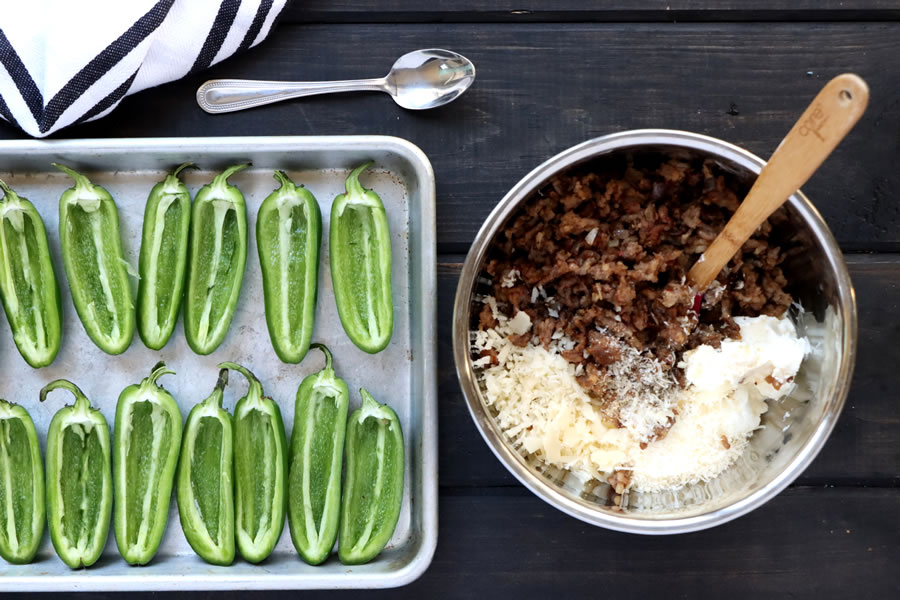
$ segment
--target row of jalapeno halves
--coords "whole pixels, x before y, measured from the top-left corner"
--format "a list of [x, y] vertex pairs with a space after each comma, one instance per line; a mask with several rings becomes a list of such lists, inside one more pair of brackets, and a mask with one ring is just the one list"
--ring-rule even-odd
[[[45, 474], [33, 420], [22, 406], [0, 401], [0, 556], [16, 564], [31, 562], [38, 549], [46, 520], [56, 553], [71, 568], [89, 567], [98, 559], [104, 549], [112, 513], [119, 554], [130, 564], [144, 565], [154, 557], [164, 534], [174, 484], [183, 533], [191, 546], [204, 560], [220, 566], [233, 563], [236, 547], [244, 559], [255, 564], [267, 558], [281, 535], [287, 514], [292, 541], [302, 559], [313, 565], [326, 561], [339, 537], [338, 556], [344, 564], [364, 564], [378, 555], [391, 538], [399, 517], [403, 495], [404, 453], [401, 427], [395, 412], [361, 388], [362, 406], [348, 417], [349, 393], [346, 382], [335, 375], [329, 350], [315, 343], [326, 355], [325, 368], [303, 379], [297, 393], [293, 429], [288, 448], [279, 405], [265, 394], [262, 385], [248, 369], [231, 362], [223, 362], [213, 394], [193, 407], [182, 432], [182, 418], [175, 400], [156, 380], [170, 371], [160, 362], [143, 381], [124, 389], [118, 399], [112, 448], [107, 421], [74, 383], [61, 379], [47, 384], [39, 394], [42, 402], [53, 389], [68, 389], [77, 401], [55, 413], [48, 430]], [[223, 409], [223, 392], [231, 368], [249, 379], [248, 394], [236, 403], [233, 416]]]
[[[64, 192], [59, 202], [59, 232], [64, 265], [75, 309], [89, 337], [108, 354], [122, 354], [131, 343], [136, 323], [141, 339], [150, 349], [162, 349], [174, 330], [183, 296], [186, 340], [194, 352], [206, 356], [222, 344], [231, 323], [241, 289], [248, 249], [247, 214], [244, 196], [226, 180], [249, 164], [232, 165], [199, 190], [192, 204], [190, 194], [178, 174], [191, 163], [184, 164], [152, 188], [145, 209], [139, 261], [137, 319], [121, 240], [116, 203], [107, 191], [65, 165], [53, 164], [75, 180], [75, 185]], [[282, 362], [299, 363], [308, 351], [313, 329], [322, 225], [319, 205], [311, 193], [279, 170], [274, 177], [282, 184], [263, 201], [257, 217], [257, 245], [263, 279], [266, 319], [273, 347]], [[384, 206], [376, 192], [362, 187], [358, 178], [371, 162], [356, 168], [345, 181], [346, 192], [336, 197], [331, 207], [330, 262], [335, 298], [342, 325], [351, 340], [365, 352], [376, 353], [388, 346], [393, 330], [390, 235]], [[34, 206], [0, 181], [0, 294], [17, 347], [26, 361], [35, 368], [49, 365], [59, 352], [62, 331], [60, 296], [43, 221]]]

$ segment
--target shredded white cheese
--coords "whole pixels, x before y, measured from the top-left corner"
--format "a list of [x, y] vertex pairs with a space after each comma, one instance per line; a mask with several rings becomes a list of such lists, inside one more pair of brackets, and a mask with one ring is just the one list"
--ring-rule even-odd
[[[556, 337], [549, 351], [534, 341], [524, 348], [513, 345], [507, 336], [528, 332], [533, 324], [527, 314], [519, 312], [511, 319], [498, 310], [494, 298], [486, 298], [499, 325], [491, 330], [473, 332], [472, 345], [475, 351], [491, 350], [497, 355], [498, 365], [488, 355], [475, 361], [485, 390], [485, 401], [496, 413], [497, 423], [517, 448], [554, 466], [568, 469], [580, 477], [603, 480], [616, 470], [632, 471], [631, 488], [645, 492], [672, 490], [717, 477], [741, 456], [753, 431], [759, 427], [761, 415], [767, 410], [765, 398], [778, 399], [791, 392], [792, 380], [809, 348], [807, 340], [798, 336], [790, 320], [765, 317], [735, 319], [741, 329], [741, 340], [724, 340], [719, 350], [705, 345], [685, 354], [683, 366], [689, 384], [686, 389], [676, 388], [655, 360], [632, 349], [623, 352], [623, 359], [609, 368], [611, 389], [621, 400], [618, 417], [622, 428], [601, 411], [577, 380], [584, 368], [570, 363], [558, 353], [576, 344], [564, 336]], [[665, 425], [669, 417], [675, 421], [662, 439], [650, 439], [656, 426]]]
[[506, 272], [501, 280], [501, 287], [510, 288], [514, 286], [517, 280], [520, 276], [520, 272], [516, 269], [512, 269]]

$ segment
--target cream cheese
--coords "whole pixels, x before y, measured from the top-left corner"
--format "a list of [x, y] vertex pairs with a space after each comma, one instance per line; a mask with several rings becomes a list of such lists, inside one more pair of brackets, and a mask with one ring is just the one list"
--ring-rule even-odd
[[688, 484], [711, 480], [731, 465], [744, 450], [753, 431], [760, 426], [761, 416], [767, 411], [766, 399], [776, 400], [789, 394], [794, 386], [793, 379], [810, 348], [808, 340], [799, 337], [790, 319], [761, 316], [734, 318], [740, 328], [741, 340], [724, 340], [718, 349], [706, 344], [686, 353], [682, 365], [689, 385], [682, 393], [678, 406], [679, 415], [665, 437], [650, 444], [633, 456], [632, 483], [636, 490], [649, 492], [676, 489]]

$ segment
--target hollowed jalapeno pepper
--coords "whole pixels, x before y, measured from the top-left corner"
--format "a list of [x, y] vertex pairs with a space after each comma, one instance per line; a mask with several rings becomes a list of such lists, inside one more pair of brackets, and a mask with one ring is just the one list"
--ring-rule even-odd
[[182, 299], [186, 270], [191, 208], [190, 192], [178, 176], [181, 170], [194, 165], [186, 162], [151, 189], [145, 209], [139, 263], [139, 281], [137, 301], [138, 331], [143, 342], [149, 348], [157, 350], [162, 348], [168, 341], [175, 326]]
[[74, 305], [87, 334], [101, 350], [113, 355], [123, 353], [131, 343], [135, 327], [135, 313], [128, 273], [129, 268], [124, 258], [117, 207], [109, 192], [99, 185], [93, 185], [88, 178], [61, 164], [53, 163], [55, 167], [73, 178], [76, 184], [62, 194], [59, 204], [59, 234], [64, 265]]
[[30, 366], [37, 368], [51, 364], [59, 351], [62, 331], [60, 293], [52, 263], [46, 231], [41, 217], [31, 202], [15, 193], [1, 180], [0, 187], [4, 193], [0, 201], [0, 295], [18, 351]]
[[23, 564], [31, 562], [37, 551], [43, 534], [45, 518], [44, 474], [39, 442], [33, 421], [23, 407], [0, 399], [0, 556], [10, 563]]
[[115, 496], [114, 514], [115, 536], [120, 554], [130, 564], [143, 565], [150, 561], [157, 551], [166, 527], [172, 490], [182, 436], [182, 418], [174, 398], [156, 382], [159, 376], [173, 373], [161, 361], [141, 383], [126, 387], [119, 396], [116, 411], [113, 461]]
[[302, 186], [296, 185], [283, 171], [275, 171], [275, 177], [282, 185], [263, 201], [257, 216], [256, 236], [262, 276], [267, 326], [275, 352], [284, 363], [299, 363], [307, 353], [311, 340], [316, 306], [319, 251], [321, 236], [321, 213], [317, 202], [313, 195]]
[[110, 439], [107, 421], [99, 410], [91, 408], [90, 402], [79, 388], [67, 380], [59, 379], [48, 384], [40, 392], [40, 400], [44, 402], [50, 391], [60, 388], [70, 391], [75, 397], [75, 403], [58, 410], [51, 421], [47, 437], [46, 479], [48, 522], [52, 543], [58, 555], [65, 564], [74, 569], [91, 566], [100, 556], [106, 544], [110, 523], [113, 491], [110, 456]]
[[387, 217], [382, 201], [374, 191], [363, 188], [358, 178], [373, 163], [366, 163], [353, 171], [345, 181], [346, 192], [336, 197], [331, 209], [330, 238], [330, 266], [336, 303], [343, 328], [353, 343], [365, 352], [376, 353], [385, 348], [391, 339], [393, 328], [393, 310], [391, 284], [391, 241]]
[[187, 540], [196, 553], [209, 563], [226, 566], [232, 564], [235, 554], [233, 464], [233, 434], [232, 417], [222, 406], [224, 389], [228, 379], [228, 369], [221, 369], [215, 388], [210, 396], [193, 407], [189, 414], [184, 431], [177, 478], [177, 498], [181, 526]]
[[185, 332], [188, 343], [196, 354], [207, 355], [214, 351], [224, 339], [233, 318], [242, 285], [248, 245], [247, 218], [245, 200], [239, 189], [227, 183], [227, 179], [235, 173], [249, 166], [249, 163], [229, 167], [198, 192], [193, 203], [190, 227], [190, 255], [185, 303]]
[[365, 389], [361, 389], [362, 406], [350, 416], [346, 437], [345, 456], [346, 463], [344, 479], [338, 554], [342, 563], [353, 565], [369, 562], [379, 554], [392, 536], [400, 514], [403, 492], [404, 466], [404, 451], [401, 427], [396, 413], [386, 405], [377, 403]]
[[295, 547], [302, 559], [312, 565], [320, 564], [328, 557], [337, 539], [341, 496], [341, 473], [349, 398], [348, 385], [334, 374], [331, 354], [323, 344], [312, 344], [326, 355], [325, 369], [305, 377], [299, 388], [297, 394], [289, 460], [288, 514], [291, 536]]
[[249, 380], [248, 394], [238, 401], [234, 410], [235, 527], [237, 548], [243, 558], [252, 563], [259, 563], [270, 555], [283, 530], [285, 517], [287, 465], [285, 433], [280, 409], [272, 399], [264, 396], [262, 384], [247, 368], [231, 362], [223, 362], [218, 367], [236, 370]]

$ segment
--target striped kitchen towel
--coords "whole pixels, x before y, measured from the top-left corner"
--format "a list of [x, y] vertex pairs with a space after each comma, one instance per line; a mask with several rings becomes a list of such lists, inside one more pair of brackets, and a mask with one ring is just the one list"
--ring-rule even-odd
[[43, 137], [69, 125], [100, 118], [113, 110], [125, 96], [179, 78], [217, 63], [233, 54], [254, 46], [267, 36], [287, 0], [0, 0], [0, 116], [35, 137]]

